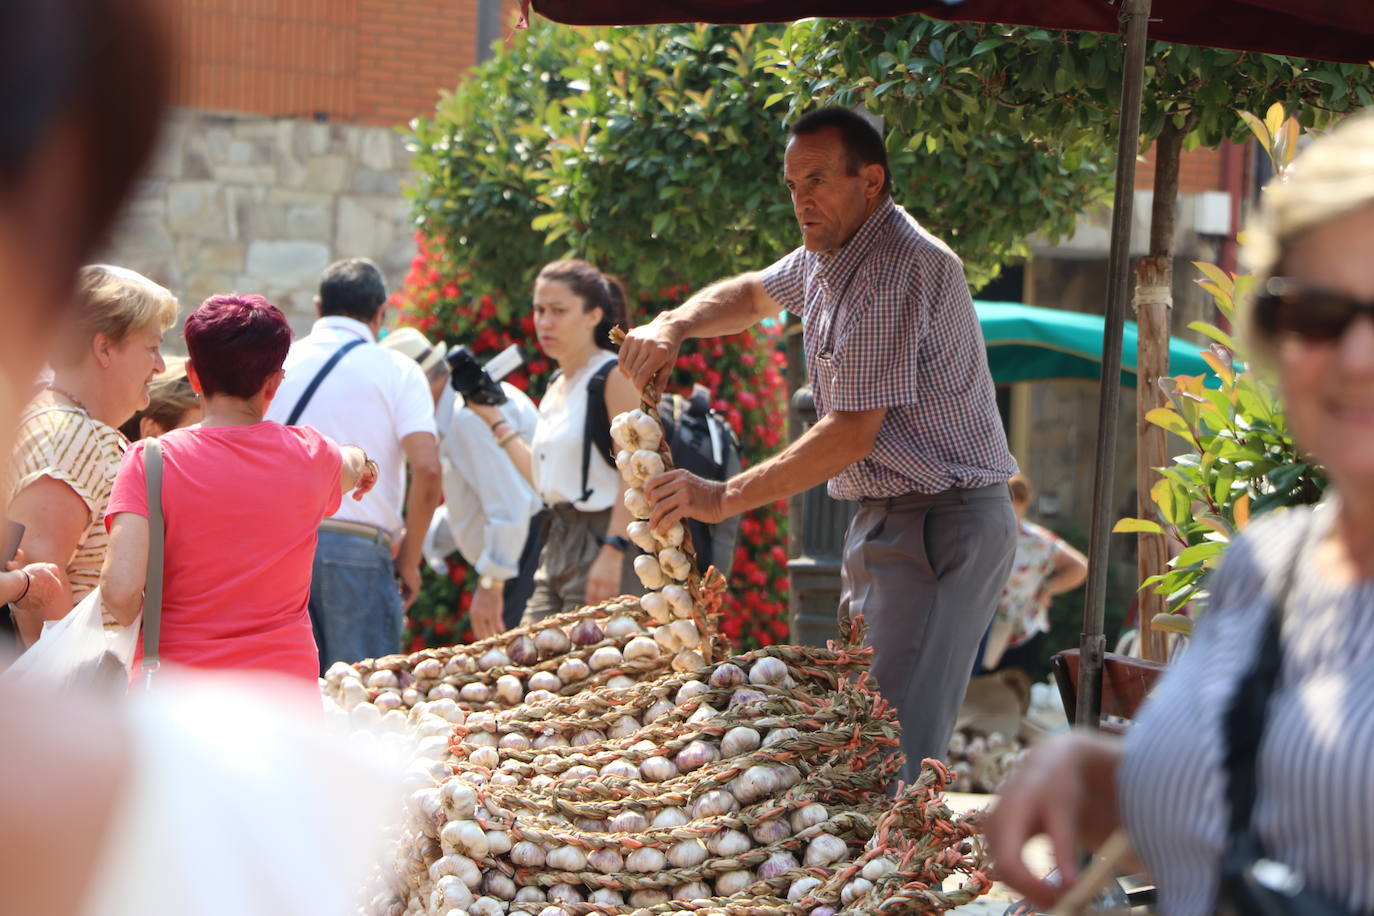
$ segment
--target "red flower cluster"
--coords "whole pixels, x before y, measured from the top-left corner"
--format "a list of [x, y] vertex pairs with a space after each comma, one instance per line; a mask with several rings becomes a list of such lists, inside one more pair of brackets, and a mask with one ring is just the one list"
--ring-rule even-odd
[[[524, 290], [476, 290], [442, 241], [417, 235], [419, 250], [403, 287], [392, 297], [403, 322], [451, 345], [465, 344], [480, 358], [487, 358], [515, 342], [527, 358], [525, 367], [506, 379], [538, 399], [548, 382], [552, 364], [536, 347], [531, 316], [523, 308]], [[698, 382], [714, 391], [714, 408], [724, 416], [740, 438], [743, 464], [748, 465], [776, 451], [786, 427], [786, 358], [777, 326], [717, 339], [693, 342], [684, 349], [669, 387], [686, 394]], [[724, 609], [721, 630], [738, 648], [748, 649], [788, 639], [787, 522], [785, 500], [750, 513], [743, 519]], [[469, 638], [467, 612], [476, 575], [454, 555], [446, 577], [426, 572], [424, 590], [408, 616], [412, 649], [424, 645], [447, 645]], [[679, 303], [692, 291], [687, 285], [677, 284], [640, 292], [640, 321]]]

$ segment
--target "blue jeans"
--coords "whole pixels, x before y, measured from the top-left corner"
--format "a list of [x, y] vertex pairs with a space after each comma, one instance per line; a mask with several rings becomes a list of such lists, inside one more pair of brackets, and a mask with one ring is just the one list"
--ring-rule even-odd
[[385, 544], [355, 535], [332, 531], [321, 531], [313, 564], [309, 610], [319, 651], [322, 672], [335, 661], [353, 662], [400, 652], [403, 624], [403, 607], [390, 551]]

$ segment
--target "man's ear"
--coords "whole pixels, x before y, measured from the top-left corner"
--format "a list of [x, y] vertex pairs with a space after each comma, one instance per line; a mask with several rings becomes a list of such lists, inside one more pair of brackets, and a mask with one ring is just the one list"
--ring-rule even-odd
[[870, 163], [862, 167], [861, 174], [864, 179], [864, 193], [866, 199], [871, 199], [881, 194], [887, 177], [885, 168], [877, 163]]
[[203, 399], [204, 395], [203, 386], [201, 381], [192, 362], [188, 359], [184, 365], [188, 380], [194, 392]]

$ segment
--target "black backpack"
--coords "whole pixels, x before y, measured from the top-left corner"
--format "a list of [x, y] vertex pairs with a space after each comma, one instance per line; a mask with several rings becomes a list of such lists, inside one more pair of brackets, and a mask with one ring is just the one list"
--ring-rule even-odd
[[[660, 397], [658, 409], [675, 466], [709, 480], [724, 481], [741, 470], [738, 442], [730, 425], [711, 408], [708, 390], [698, 385], [691, 398], [669, 393]], [[593, 446], [614, 467], [614, 452], [604, 394], [607, 377], [617, 363], [609, 361], [594, 373], [589, 381], [582, 467], [583, 494], [588, 492], [588, 477]], [[741, 518], [734, 516], [719, 523], [709, 524], [696, 520], [686, 522], [697, 556], [699, 569], [703, 572], [713, 564], [724, 577], [730, 574]]]

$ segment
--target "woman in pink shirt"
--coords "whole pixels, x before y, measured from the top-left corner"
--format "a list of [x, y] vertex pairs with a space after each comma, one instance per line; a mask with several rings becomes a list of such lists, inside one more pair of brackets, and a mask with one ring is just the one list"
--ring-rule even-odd
[[[292, 333], [282, 313], [260, 296], [227, 295], [209, 298], [185, 322], [189, 378], [204, 402], [204, 418], [198, 426], [175, 430], [162, 436], [165, 551], [160, 654], [166, 662], [202, 668], [263, 670], [316, 682], [318, 657], [307, 609], [312, 563], [320, 521], [338, 508], [343, 492], [359, 498], [376, 482], [377, 466], [356, 446], [340, 446], [311, 427], [287, 427], [262, 419], [285, 374], [282, 368]], [[129, 448], [115, 482], [105, 518], [111, 537], [101, 576], [102, 599], [108, 612], [127, 625], [142, 609], [149, 541], [143, 441]]]

